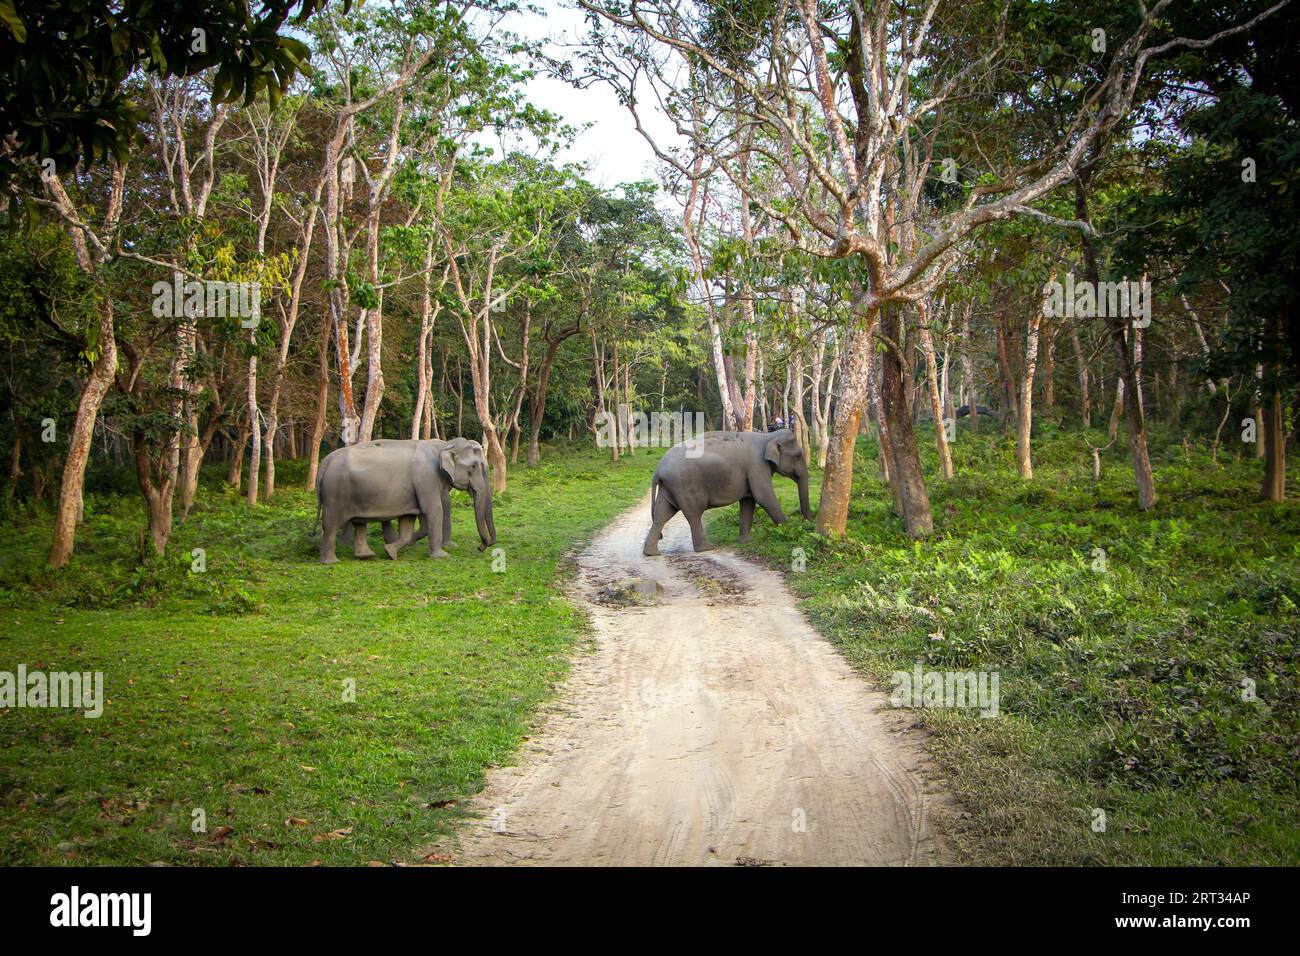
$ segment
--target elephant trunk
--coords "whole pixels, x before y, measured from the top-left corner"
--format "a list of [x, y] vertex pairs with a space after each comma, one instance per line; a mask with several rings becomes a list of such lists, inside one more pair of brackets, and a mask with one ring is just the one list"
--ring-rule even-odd
[[476, 488], [473, 495], [476, 522], [481, 542], [480, 551], [497, 544], [492, 512], [492, 501], [491, 490], [485, 480], [480, 488]]
[[796, 478], [798, 489], [800, 509], [802, 515], [805, 520], [812, 520], [813, 516], [809, 504], [809, 475], [806, 465], [798, 470], [796, 474]]

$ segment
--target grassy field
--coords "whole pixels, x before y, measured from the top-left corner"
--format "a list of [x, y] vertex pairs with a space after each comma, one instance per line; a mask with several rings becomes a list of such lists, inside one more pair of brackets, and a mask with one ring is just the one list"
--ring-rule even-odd
[[[399, 559], [316, 565], [312, 497], [296, 489], [302, 471], [285, 466], [277, 504], [250, 513], [228, 489], [209, 488], [163, 562], [139, 562], [141, 517], [135, 496], [91, 498], [73, 569], [41, 571], [49, 518], [19, 518], [0, 556], [0, 670], [103, 670], [110, 702], [99, 720], [64, 711], [0, 709], [0, 862], [276, 864], [408, 862], [454, 823], [488, 767], [511, 759], [539, 703], [551, 695], [583, 633], [582, 617], [559, 592], [565, 553], [646, 491], [652, 456], [611, 464], [593, 451], [555, 454], [539, 469], [516, 468], [495, 509], [505, 570], [477, 551], [469, 502], [457, 494], [454, 557], [431, 563], [417, 544]], [[1035, 444], [1036, 480], [1016, 480], [1012, 440], [987, 423], [979, 436], [962, 429], [954, 447], [958, 479], [942, 483], [925, 448], [937, 533], [924, 544], [906, 541], [878, 477], [873, 440], [860, 440], [849, 540], [828, 542], [797, 518], [779, 529], [760, 514], [747, 552], [784, 569], [811, 620], [868, 679], [889, 691], [893, 671], [997, 671], [1001, 682], [998, 717], [934, 707], [913, 711], [962, 808], [953, 835], [966, 862], [1048, 864], [1231, 864], [1300, 862], [1300, 664], [1300, 502], [1268, 506], [1257, 501], [1258, 461], [1221, 459], [1174, 439], [1154, 446], [1160, 504], [1149, 514], [1136, 511], [1127, 456], [1118, 444], [1107, 453], [1104, 480], [1094, 485], [1083, 436], [1043, 426]], [[711, 535], [722, 546], [735, 542], [736, 508], [712, 512]], [[776, 480], [786, 512], [797, 515], [794, 483]], [[206, 572], [191, 571], [192, 549], [205, 549]], [[794, 548], [805, 549], [806, 569], [792, 570]], [[206, 814], [206, 834], [192, 831], [196, 809]]]
[[[958, 474], [950, 483], [938, 479], [929, 434], [922, 431], [937, 534], [915, 545], [904, 538], [879, 478], [874, 440], [859, 441], [849, 541], [820, 540], [801, 520], [776, 528], [760, 515], [748, 551], [789, 570], [794, 547], [806, 549], [807, 569], [787, 576], [812, 621], [864, 675], [890, 692], [895, 671], [991, 671], [1000, 675], [1000, 714], [993, 719], [950, 708], [913, 711], [963, 807], [954, 835], [966, 861], [993, 864], [1300, 864], [1300, 662], [1300, 501], [1263, 505], [1257, 495], [1261, 462], [1211, 459], [1205, 450], [1171, 437], [1152, 454], [1161, 501], [1146, 515], [1135, 507], [1131, 466], [1121, 441], [1106, 455], [1103, 481], [1092, 483], [1090, 455], [1081, 435], [1044, 426], [1035, 440], [1036, 479], [1017, 480], [1013, 440], [987, 421], [977, 436], [962, 427], [953, 450]], [[729, 545], [737, 531], [735, 510], [714, 512], [714, 541]], [[779, 481], [783, 504], [792, 512], [793, 485]], [[1098, 810], [1105, 811], [1105, 831], [1093, 830]]]
[[[49, 535], [48, 515], [12, 520], [0, 559], [0, 670], [103, 671], [107, 702], [102, 717], [88, 720], [78, 711], [0, 708], [0, 864], [356, 864], [418, 861], [418, 850], [451, 827], [465, 797], [480, 789], [485, 769], [514, 754], [539, 703], [551, 695], [585, 629], [581, 615], [560, 592], [565, 553], [646, 492], [654, 460], [642, 454], [613, 466], [596, 451], [555, 454], [538, 469], [513, 468], [508, 489], [494, 504], [504, 569], [494, 572], [492, 552], [479, 553], [468, 497], [456, 493], [452, 558], [431, 562], [421, 541], [396, 560], [357, 561], [345, 550], [332, 568], [317, 565], [313, 496], [302, 490], [301, 462], [284, 465], [275, 504], [249, 511], [230, 489], [206, 489], [190, 519], [176, 530], [167, 560], [140, 563], [142, 517], [137, 496], [91, 496], [73, 568], [55, 573], [41, 570]], [[205, 572], [193, 572], [193, 549], [204, 549]], [[345, 701], [346, 681], [355, 686], [355, 701]], [[199, 810], [207, 832], [193, 832]]]

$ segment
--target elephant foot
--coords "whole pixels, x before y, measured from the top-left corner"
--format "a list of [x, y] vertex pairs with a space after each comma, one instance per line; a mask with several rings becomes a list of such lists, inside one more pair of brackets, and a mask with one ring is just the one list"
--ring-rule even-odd
[[748, 533], [741, 533], [737, 539], [738, 543], [744, 543], [748, 542], [750, 537]]
[[332, 555], [327, 557], [323, 555], [320, 559], [320, 563], [326, 565], [330, 565], [338, 563], [338, 558]]
[[384, 544], [384, 551], [390, 559], [396, 560], [400, 549], [396, 542], [392, 542]]
[[693, 549], [695, 553], [707, 552], [715, 549], [715, 545], [710, 542], [705, 542], [702, 544], [698, 544], [694, 545]]
[[643, 555], [649, 557], [656, 556], [660, 556], [660, 551], [656, 544], [646, 544], [643, 548]]
[[447, 558], [451, 556], [445, 550], [439, 549], [439, 550], [430, 552], [430, 557], [436, 559]]

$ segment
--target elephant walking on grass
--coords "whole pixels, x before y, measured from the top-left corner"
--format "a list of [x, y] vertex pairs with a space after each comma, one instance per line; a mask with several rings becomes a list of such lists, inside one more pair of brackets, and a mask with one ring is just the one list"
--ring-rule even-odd
[[[319, 518], [323, 527], [319, 553], [323, 564], [336, 562], [336, 536], [340, 528], [352, 529], [354, 556], [372, 557], [365, 531], [367, 521], [384, 522], [385, 552], [394, 559], [404, 546], [427, 535], [430, 557], [446, 557], [445, 545], [450, 541], [450, 487], [469, 491], [473, 499], [482, 550], [496, 543], [487, 461], [479, 443], [458, 437], [449, 441], [427, 440], [380, 440], [349, 446], [333, 451], [321, 464], [317, 485]], [[394, 536], [390, 522], [397, 518], [400, 530]], [[422, 524], [419, 534], [412, 534], [417, 516]]]
[[699, 552], [712, 549], [703, 527], [702, 514], [706, 510], [740, 502], [740, 541], [747, 541], [757, 505], [762, 507], [777, 525], [787, 521], [773, 490], [773, 473], [794, 479], [798, 486], [801, 514], [809, 521], [808, 465], [800, 444], [790, 429], [779, 429], [769, 433], [743, 432], [707, 432], [668, 451], [659, 462], [652, 480], [652, 524], [642, 551], [647, 556], [658, 555], [663, 526], [680, 511], [690, 524], [694, 551]]

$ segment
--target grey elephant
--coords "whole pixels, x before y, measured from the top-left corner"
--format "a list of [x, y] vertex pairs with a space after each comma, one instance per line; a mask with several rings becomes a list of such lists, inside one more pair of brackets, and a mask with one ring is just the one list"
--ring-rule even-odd
[[705, 510], [740, 502], [740, 541], [747, 541], [757, 505], [762, 507], [777, 525], [787, 520], [774, 494], [773, 473], [794, 479], [798, 487], [801, 514], [809, 520], [808, 465], [801, 445], [790, 429], [781, 429], [768, 433], [744, 432], [707, 432], [666, 452], [656, 468], [651, 484], [652, 524], [642, 551], [647, 556], [658, 555], [663, 526], [680, 511], [690, 524], [694, 551], [699, 552], [713, 548], [704, 531], [702, 515]]
[[[365, 534], [365, 522], [377, 520], [385, 523], [385, 551], [391, 559], [407, 544], [427, 535], [431, 557], [446, 557], [444, 547], [450, 537], [450, 487], [469, 491], [473, 499], [482, 550], [496, 543], [487, 461], [479, 443], [460, 437], [449, 441], [427, 440], [380, 440], [348, 446], [331, 453], [321, 464], [317, 480], [318, 518], [322, 524], [321, 563], [335, 563], [336, 536], [340, 528], [352, 528], [354, 554], [358, 557], [372, 556]], [[392, 535], [388, 522], [399, 520], [399, 534]], [[417, 536], [412, 534], [417, 516], [423, 528]]]

